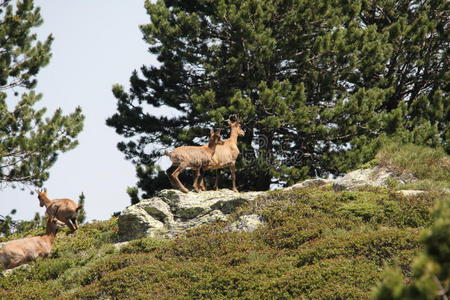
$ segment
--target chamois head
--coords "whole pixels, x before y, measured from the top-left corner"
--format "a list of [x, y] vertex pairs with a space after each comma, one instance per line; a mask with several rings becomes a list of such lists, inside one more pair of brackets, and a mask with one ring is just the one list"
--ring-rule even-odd
[[[237, 132], [238, 136], [243, 136], [245, 135], [245, 131], [241, 128], [240, 124], [240, 120], [238, 116], [236, 115], [231, 115], [235, 117], [236, 121], [234, 122], [230, 120], [230, 119], [226, 120], [229, 125], [230, 126], [232, 131], [235, 130]], [[229, 117], [231, 118], [231, 116]]]
[[62, 222], [61, 222], [54, 217], [49, 217], [47, 220], [46, 229], [46, 233], [49, 234], [56, 234], [59, 229], [64, 227], [66, 225]]
[[35, 190], [38, 195], [38, 198], [40, 202], [40, 207], [43, 207], [45, 204], [45, 200], [43, 199], [47, 198], [48, 200], [47, 189], [45, 188], [41, 190], [37, 189]]
[[224, 143], [222, 139], [221, 141], [221, 129], [217, 129], [219, 130], [216, 132], [211, 128], [210, 130], [209, 145], [223, 145]]

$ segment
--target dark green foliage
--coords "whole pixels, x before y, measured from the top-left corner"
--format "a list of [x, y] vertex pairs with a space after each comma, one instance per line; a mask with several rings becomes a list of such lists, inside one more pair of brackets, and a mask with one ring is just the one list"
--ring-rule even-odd
[[77, 144], [76, 137], [82, 129], [84, 117], [79, 107], [70, 115], [64, 115], [61, 109], [56, 110], [52, 116], [45, 117], [46, 108], [35, 109], [37, 102], [42, 98], [42, 94], [37, 94], [34, 89], [37, 83], [36, 76], [42, 67], [46, 66], [49, 62], [51, 55], [50, 51], [53, 37], [49, 36], [45, 41], [37, 41], [37, 36], [32, 30], [43, 22], [41, 17], [39, 8], [35, 8], [32, 0], [23, 0], [19, 1], [1, 0], [0, 5], [0, 189], [7, 184], [31, 184], [40, 186], [49, 176], [48, 170], [55, 162], [59, 154], [74, 148]]
[[12, 234], [21, 234], [28, 233], [32, 230], [43, 226], [45, 223], [44, 217], [41, 217], [39, 213], [36, 213], [34, 219], [29, 221], [21, 220], [13, 220], [12, 216], [17, 212], [14, 208], [7, 216], [0, 216], [0, 236], [4, 236], [7, 237]]
[[[117, 146], [136, 166], [139, 179], [137, 188], [147, 196], [169, 185], [164, 173], [157, 170], [156, 165], [162, 153], [161, 148], [200, 143], [196, 138], [205, 136], [209, 127], [218, 125], [232, 113], [238, 113], [245, 124], [246, 134], [239, 143], [242, 154], [238, 163], [238, 184], [242, 190], [267, 190], [272, 183], [290, 184], [308, 176], [342, 173], [372, 159], [376, 151], [387, 137], [403, 142], [440, 146], [450, 152], [450, 115], [448, 43], [449, 26], [448, 19], [449, 2], [444, 0], [406, 1], [333, 0], [283, 1], [228, 0], [212, 1], [146, 1], [145, 7], [150, 17], [150, 23], [140, 27], [151, 54], [157, 55], [160, 65], [143, 67], [131, 75], [129, 92], [119, 85], [113, 86], [113, 93], [117, 100], [117, 112], [106, 121], [127, 139]], [[153, 109], [162, 106], [170, 107], [169, 116], [162, 116]]]
[[82, 207], [82, 208], [78, 210], [77, 220], [79, 224], [81, 224], [85, 222], [86, 218], [86, 212], [84, 208], [85, 200], [85, 196], [83, 192], [79, 195], [79, 198], [78, 205]]
[[21, 221], [16, 221], [14, 231], [16, 233], [27, 233], [35, 229], [45, 227], [46, 223], [46, 220], [44, 216], [42, 216], [37, 212], [36, 212], [34, 217], [32, 220], [28, 221], [20, 220]]
[[12, 230], [13, 225], [14, 227], [14, 222], [11, 215], [13, 215], [17, 212], [16, 211], [14, 208], [8, 215], [4, 216], [0, 216], [0, 234], [3, 235], [7, 236], [11, 234]]
[[354, 230], [350, 231], [344, 231], [336, 233], [335, 236], [320, 240], [311, 241], [302, 245], [299, 255], [299, 259], [298, 266], [316, 263], [324, 259], [328, 259], [342, 256], [347, 258], [360, 257], [360, 256], [368, 258], [373, 262], [380, 266], [394, 258], [406, 253], [409, 249], [413, 251], [409, 256], [413, 254], [418, 245], [417, 237], [418, 229], [407, 229], [387, 228], [383, 230], [373, 231], [363, 227], [363, 231]]
[[139, 253], [144, 252], [142, 253], [150, 252], [158, 248], [162, 245], [163, 245], [165, 241], [163, 240], [158, 240], [151, 238], [145, 238], [141, 239], [129, 242], [128, 244], [121, 248], [121, 252], [124, 253]]
[[[239, 233], [223, 232], [226, 223], [221, 222], [198, 228], [175, 240], [164, 241], [148, 238], [132, 241], [118, 250], [110, 244], [116, 240], [117, 224], [114, 218], [109, 221], [84, 225], [73, 235], [59, 234], [52, 258], [38, 260], [29, 271], [23, 269], [6, 278], [0, 278], [0, 298], [10, 299], [27, 298], [32, 286], [39, 286], [38, 292], [43, 298], [73, 299], [172, 299], [176, 298], [187, 299], [197, 298], [218, 299], [287, 299], [303, 297], [309, 299], [366, 299], [375, 282], [383, 277], [383, 265], [400, 264], [402, 274], [411, 275], [410, 263], [419, 249], [419, 233], [423, 225], [431, 223], [432, 215], [428, 210], [434, 199], [443, 197], [441, 193], [418, 197], [401, 197], [385, 189], [368, 188], [353, 192], [335, 192], [327, 188], [283, 192], [271, 192], [240, 210], [239, 214], [255, 212], [263, 215], [268, 224], [252, 233]], [[373, 210], [374, 205], [382, 211]]]
[[405, 278], [398, 269], [390, 269], [386, 271], [383, 282], [379, 284], [377, 288], [374, 292], [374, 299], [447, 299], [450, 295], [449, 283], [450, 277], [450, 195], [444, 195], [435, 210], [435, 222], [426, 230], [421, 234], [421, 241], [424, 246], [423, 252], [416, 260], [412, 267], [412, 275]]

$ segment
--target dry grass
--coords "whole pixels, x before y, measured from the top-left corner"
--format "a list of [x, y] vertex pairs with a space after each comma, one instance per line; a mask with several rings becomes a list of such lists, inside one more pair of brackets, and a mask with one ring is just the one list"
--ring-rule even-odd
[[380, 166], [385, 167], [399, 176], [410, 174], [416, 178], [421, 180], [450, 181], [450, 157], [441, 149], [436, 149], [424, 146], [420, 146], [412, 144], [401, 145], [399, 144], [392, 143], [383, 147], [376, 156], [377, 161]]

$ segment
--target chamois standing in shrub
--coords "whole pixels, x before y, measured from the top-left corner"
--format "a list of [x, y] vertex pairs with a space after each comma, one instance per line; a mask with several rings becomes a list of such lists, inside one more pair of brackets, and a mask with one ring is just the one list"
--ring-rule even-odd
[[221, 140], [220, 129], [216, 132], [211, 128], [210, 133], [209, 141], [207, 145], [197, 146], [181, 146], [176, 148], [171, 152], [165, 151], [164, 153], [169, 157], [172, 162], [172, 166], [167, 169], [166, 172], [172, 185], [177, 188], [186, 193], [189, 191], [180, 181], [178, 177], [179, 175], [184, 169], [189, 168], [195, 170], [194, 189], [197, 193], [200, 190], [198, 186], [197, 182], [200, 177], [200, 172], [201, 168], [206, 166], [209, 164], [214, 153], [217, 145], [223, 143]]
[[[236, 161], [238, 156], [240, 152], [237, 145], [237, 141], [239, 136], [244, 136], [245, 132], [242, 129], [240, 125], [240, 120], [238, 116], [235, 116], [236, 120], [234, 123], [229, 118], [226, 122], [230, 125], [231, 131], [229, 140], [224, 140], [222, 144], [217, 146], [213, 156], [211, 162], [208, 166], [202, 168], [202, 170], [219, 169], [229, 167], [230, 169], [232, 181], [232, 191], [238, 192], [236, 184]], [[199, 179], [201, 188], [204, 192], [206, 188], [203, 178], [203, 174], [201, 174]], [[217, 170], [214, 189], [218, 191], [218, 184], [220, 172]]]
[[0, 250], [0, 262], [3, 266], [4, 269], [9, 269], [14, 268], [20, 265], [34, 260], [38, 257], [46, 257], [50, 255], [57, 231], [64, 225], [55, 218], [51, 217], [47, 218], [46, 233], [43, 235], [20, 239], [7, 242], [4, 245]]
[[46, 206], [46, 216], [50, 218], [53, 217], [66, 224], [70, 229], [70, 233], [74, 233], [78, 228], [77, 213], [82, 207], [74, 202], [73, 200], [64, 198], [65, 199], [58, 199], [50, 200], [48, 197], [47, 190], [46, 188], [41, 191], [40, 190], [36, 190], [41, 207]]

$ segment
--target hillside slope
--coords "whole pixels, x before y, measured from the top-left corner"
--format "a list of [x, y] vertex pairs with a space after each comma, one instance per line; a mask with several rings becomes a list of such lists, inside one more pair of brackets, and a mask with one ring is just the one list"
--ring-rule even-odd
[[325, 189], [307, 189], [284, 192], [273, 192], [244, 209], [240, 213], [257, 211], [265, 217], [268, 224], [252, 233], [236, 233], [222, 232], [225, 222], [209, 225], [193, 231], [185, 237], [170, 241], [165, 241], [147, 238], [133, 241], [117, 251], [113, 245], [116, 239], [117, 227], [115, 219], [83, 226], [77, 234], [71, 236], [59, 235], [52, 259], [41, 259], [29, 270], [18, 270], [8, 277], [0, 279], [0, 298], [5, 299], [43, 299], [57, 297], [64, 299], [93, 299], [106, 298], [125, 299], [151, 296], [155, 298], [224, 298], [242, 297], [255, 299], [268, 298], [288, 298], [302, 295], [316, 299], [357, 299], [366, 298], [374, 283], [381, 278], [384, 265], [398, 262], [407, 276], [409, 266], [419, 247], [418, 238], [421, 228], [429, 224], [431, 220], [429, 208], [435, 198], [446, 197], [442, 194], [430, 193], [407, 197], [382, 189], [336, 192]]
[[[198, 228], [181, 237], [171, 240], [145, 238], [133, 241], [120, 247], [116, 244], [118, 227], [116, 219], [85, 225], [74, 235], [59, 234], [52, 258], [38, 260], [28, 269], [17, 270], [7, 277], [0, 278], [0, 299], [189, 299], [196, 298], [219, 299], [241, 298], [250, 299], [286, 299], [303, 297], [307, 299], [367, 299], [375, 285], [382, 279], [385, 266], [399, 265], [407, 279], [411, 274], [411, 263], [421, 247], [419, 241], [420, 231], [433, 222], [431, 209], [437, 200], [450, 201], [450, 194], [429, 187], [429, 192], [408, 196], [396, 192], [397, 184], [388, 188], [376, 187], [360, 187], [353, 191], [335, 191], [329, 186], [270, 192], [238, 210], [229, 222], [219, 222]], [[225, 226], [239, 216], [253, 213], [262, 215], [267, 224], [251, 233], [235, 232], [224, 232]], [[447, 182], [445, 175], [441, 181]]]

